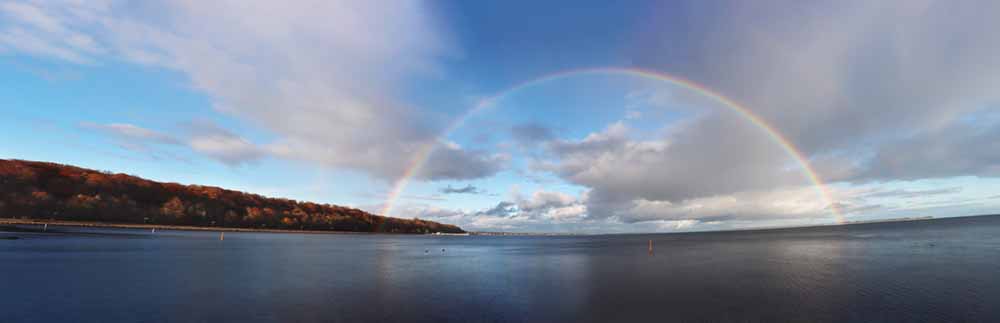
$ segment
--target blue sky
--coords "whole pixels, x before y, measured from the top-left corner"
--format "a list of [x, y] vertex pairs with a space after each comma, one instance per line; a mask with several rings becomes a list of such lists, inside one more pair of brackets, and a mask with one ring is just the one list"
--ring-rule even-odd
[[[628, 2], [579, 1], [297, 2], [287, 6], [264, 2], [102, 1], [0, 1], [0, 107], [3, 111], [0, 157], [51, 161], [138, 175], [155, 180], [213, 185], [274, 196], [354, 206], [378, 213], [391, 199], [393, 216], [427, 218], [478, 230], [583, 232], [631, 232], [709, 230], [762, 226], [831, 223], [834, 204], [848, 221], [909, 216], [950, 216], [993, 213], [1000, 207], [1000, 92], [1000, 41], [989, 34], [1000, 27], [992, 2], [890, 1], [769, 2], [763, 5], [723, 1]], [[828, 184], [829, 198], [821, 197], [792, 158], [760, 128], [700, 91], [623, 72], [573, 74], [509, 91], [512, 87], [550, 74], [595, 67], [639, 69], [689, 79], [746, 107], [795, 146]], [[397, 198], [390, 195], [424, 147], [434, 147], [425, 166], [417, 171]], [[444, 132], [461, 116], [490, 97], [496, 99], [450, 133]]]

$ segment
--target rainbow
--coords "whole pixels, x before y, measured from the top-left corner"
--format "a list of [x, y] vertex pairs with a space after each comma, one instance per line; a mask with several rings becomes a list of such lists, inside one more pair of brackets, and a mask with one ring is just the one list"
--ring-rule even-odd
[[[763, 131], [770, 139], [781, 147], [801, 168], [821, 199], [825, 201], [838, 223], [844, 223], [844, 217], [831, 195], [830, 191], [802, 153], [786, 138], [767, 122], [747, 108], [721, 94], [695, 82], [679, 77], [655, 71], [631, 68], [609, 67], [575, 69], [549, 74], [519, 83], [479, 102], [442, 131], [438, 138], [443, 140], [460, 127], [471, 117], [493, 106], [495, 102], [510, 94], [519, 90], [551, 81], [581, 75], [598, 74], [625, 75], [665, 82], [696, 92], [721, 104], [744, 118]], [[439, 142], [435, 141], [422, 146], [413, 157], [402, 177], [395, 182], [384, 204], [381, 214], [389, 215], [400, 195], [418, 171], [424, 167]]]

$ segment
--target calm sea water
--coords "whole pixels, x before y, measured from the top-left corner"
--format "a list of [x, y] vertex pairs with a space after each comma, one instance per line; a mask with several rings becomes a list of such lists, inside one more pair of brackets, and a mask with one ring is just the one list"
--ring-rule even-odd
[[[0, 233], [0, 237], [19, 236], [20, 240], [0, 240], [0, 322], [184, 322], [423, 321], [427, 322], [736, 321], [925, 321], [929, 322], [1000, 321], [1000, 215], [915, 222], [761, 231], [677, 234], [564, 237], [438, 237], [430, 236], [227, 233], [221, 242], [217, 233], [166, 231], [70, 229], [47, 233]], [[655, 242], [655, 255], [646, 253], [649, 239]]]

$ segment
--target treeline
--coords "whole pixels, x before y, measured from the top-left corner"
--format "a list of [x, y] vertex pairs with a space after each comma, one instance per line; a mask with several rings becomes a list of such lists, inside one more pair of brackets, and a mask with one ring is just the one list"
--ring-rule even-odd
[[273, 198], [215, 187], [156, 182], [124, 174], [115, 174], [53, 163], [0, 159], [0, 217], [127, 223], [277, 229], [404, 233], [458, 233], [465, 232], [456, 226], [417, 219], [404, 219], [374, 215], [358, 209], [278, 198]]

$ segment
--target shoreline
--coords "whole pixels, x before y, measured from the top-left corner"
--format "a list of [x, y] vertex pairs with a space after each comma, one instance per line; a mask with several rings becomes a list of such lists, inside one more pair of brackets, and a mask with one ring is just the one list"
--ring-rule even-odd
[[37, 225], [64, 226], [74, 227], [97, 228], [138, 229], [148, 229], [184, 231], [232, 232], [276, 233], [319, 234], [379, 234], [402, 235], [426, 235], [424, 234], [391, 233], [381, 232], [330, 231], [324, 230], [300, 230], [278, 229], [237, 228], [227, 227], [212, 227], [172, 225], [141, 224], [80, 221], [54, 220], [24, 219], [8, 218], [0, 218], [0, 225]]
[[[140, 224], [80, 221], [0, 218], [0, 225], [45, 225], [77, 227], [133, 229], [149, 229], [185, 231], [234, 232], [279, 233], [314, 234], [353, 234], [357, 235], [372, 234], [401, 235], [436, 235], [432, 233], [404, 233], [313, 230], [267, 229], [220, 227], [210, 227], [175, 225]], [[1000, 216], [1000, 214], [980, 214], [950, 217], [935, 217], [929, 216], [897, 218], [880, 220], [854, 221], [843, 223], [822, 224], [802, 226], [745, 228], [725, 230], [671, 232], [610, 233], [528, 233], [477, 231], [470, 231], [465, 234], [440, 234], [442, 236], [584, 236], [621, 235], [674, 234], [713, 233], [783, 230], [860, 225], [900, 222], [909, 222], [930, 221], [946, 219], [987, 216]]]

